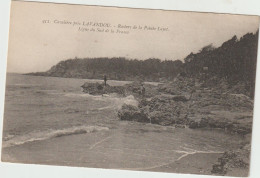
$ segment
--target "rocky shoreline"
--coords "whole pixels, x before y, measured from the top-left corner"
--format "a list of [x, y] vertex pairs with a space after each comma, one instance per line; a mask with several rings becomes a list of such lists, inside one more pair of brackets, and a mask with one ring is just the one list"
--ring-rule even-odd
[[[250, 152], [251, 133], [252, 129], [253, 107], [253, 100], [246, 95], [234, 92], [233, 89], [229, 89], [224, 84], [217, 87], [206, 87], [200, 82], [195, 79], [178, 76], [172, 83], [160, 84], [158, 86], [146, 84], [141, 82], [135, 82], [121, 86], [113, 86], [96, 83], [85, 83], [82, 87], [84, 92], [95, 95], [117, 93], [119, 97], [133, 95], [139, 103], [138, 106], [124, 104], [118, 112], [118, 116], [120, 120], [124, 120], [141, 122], [161, 125], [195, 129], [201, 128], [220, 129], [231, 134], [238, 134], [248, 138], [244, 146], [237, 150], [226, 151], [219, 159], [212, 169], [212, 174], [223, 175], [228, 175], [229, 172], [236, 168], [243, 168], [248, 171]], [[145, 93], [141, 93], [141, 88], [145, 87]]]
[[227, 151], [219, 158], [218, 159], [217, 163], [214, 164], [212, 168], [211, 173], [218, 175], [235, 176], [242, 177], [247, 177], [249, 174], [250, 156], [251, 144], [246, 144], [246, 145], [240, 148], [241, 149]]

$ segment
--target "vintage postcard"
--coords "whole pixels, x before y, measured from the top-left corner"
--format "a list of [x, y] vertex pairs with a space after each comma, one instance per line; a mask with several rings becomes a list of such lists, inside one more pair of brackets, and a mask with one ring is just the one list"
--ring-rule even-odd
[[255, 16], [141, 9], [79, 5], [13, 1], [11, 8], [4, 115], [1, 161], [5, 162], [112, 169], [159, 172], [245, 177], [249, 175], [257, 58], [259, 27], [259, 17]]

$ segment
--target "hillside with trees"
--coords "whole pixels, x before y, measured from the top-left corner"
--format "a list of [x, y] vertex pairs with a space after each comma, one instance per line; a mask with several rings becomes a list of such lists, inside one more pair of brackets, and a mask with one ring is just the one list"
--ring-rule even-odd
[[38, 75], [58, 77], [75, 78], [98, 79], [103, 79], [103, 75], [107, 75], [109, 79], [116, 80], [133, 80], [154, 81], [158, 81], [161, 79], [165, 79], [172, 80], [182, 69], [183, 64], [180, 60], [172, 61], [162, 61], [158, 59], [137, 60], [137, 59], [132, 60], [121, 57], [116, 58], [86, 58], [80, 59], [78, 58], [65, 60], [60, 62], [56, 65], [46, 72], [29, 73], [33, 75]]
[[65, 60], [60, 62], [49, 70], [45, 72], [29, 73], [29, 75], [36, 75], [58, 77], [96, 79], [103, 79], [103, 75], [107, 75], [108, 79], [115, 80], [128, 80], [151, 81], [171, 81], [179, 74], [191, 78], [196, 78], [204, 82], [207, 87], [209, 84], [216, 85], [220, 82], [226, 82], [229, 87], [237, 86], [241, 91], [240, 92], [252, 97], [254, 92], [256, 69], [257, 49], [258, 36], [259, 32], [258, 30], [255, 34], [251, 33], [246, 34], [239, 39], [235, 36], [223, 43], [220, 47], [216, 48], [211, 44], [204, 47], [197, 53], [191, 53], [181, 61], [181, 60], [162, 60], [153, 58], [145, 60], [127, 59], [122, 57], [106, 58], [78, 58]]
[[184, 59], [183, 72], [189, 77], [196, 77], [204, 81], [208, 85], [217, 85], [221, 82], [225, 82], [229, 85], [226, 87], [232, 87], [237, 86], [241, 91], [238, 93], [243, 93], [252, 97], [254, 93], [255, 80], [256, 72], [257, 50], [258, 38], [259, 30], [255, 34], [249, 33], [245, 35], [239, 39], [235, 36], [231, 39], [223, 43], [219, 48], [215, 48], [211, 45], [208, 45], [202, 48], [199, 52], [195, 54], [191, 53]]

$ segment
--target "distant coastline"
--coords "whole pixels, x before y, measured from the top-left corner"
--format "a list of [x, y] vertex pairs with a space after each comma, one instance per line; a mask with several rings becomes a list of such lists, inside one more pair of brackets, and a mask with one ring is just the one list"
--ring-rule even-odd
[[23, 75], [27, 75], [57, 77], [70, 78], [93, 79], [102, 79], [105, 74], [109, 80], [131, 81], [162, 82], [166, 82], [173, 81], [177, 75], [183, 75], [191, 78], [195, 78], [203, 80], [211, 81], [217, 86], [222, 81], [226, 81], [231, 88], [239, 83], [244, 88], [241, 88], [240, 92], [253, 98], [254, 94], [255, 78], [256, 72], [257, 48], [259, 30], [254, 34], [249, 32], [239, 39], [235, 36], [229, 40], [223, 43], [220, 47], [216, 48], [210, 44], [210, 45], [205, 46], [197, 53], [191, 53], [182, 60], [162, 60], [153, 58], [145, 60], [129, 59], [123, 57], [105, 58], [75, 58], [62, 61], [51, 67], [48, 71], [27, 73]]

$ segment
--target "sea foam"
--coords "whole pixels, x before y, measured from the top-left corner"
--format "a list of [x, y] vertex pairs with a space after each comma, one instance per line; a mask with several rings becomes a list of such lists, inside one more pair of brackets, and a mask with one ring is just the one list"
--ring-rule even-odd
[[82, 134], [94, 132], [99, 131], [108, 131], [109, 129], [108, 127], [94, 126], [77, 126], [73, 127], [64, 129], [56, 130], [50, 130], [39, 132], [35, 132], [20, 136], [16, 136], [8, 140], [9, 139], [3, 139], [7, 141], [3, 141], [3, 148], [9, 147], [17, 145], [20, 145], [31, 142], [45, 140], [57, 137], [67, 136], [69, 135]]

